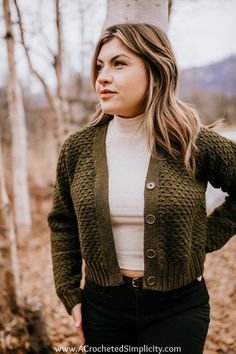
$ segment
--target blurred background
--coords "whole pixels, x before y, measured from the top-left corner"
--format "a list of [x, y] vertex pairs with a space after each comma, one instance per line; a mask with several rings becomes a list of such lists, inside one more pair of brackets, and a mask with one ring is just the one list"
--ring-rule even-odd
[[[0, 321], [0, 353], [50, 353], [61, 347], [63, 352], [71, 352], [70, 347], [79, 346], [79, 339], [74, 331], [72, 321], [55, 295], [51, 265], [49, 231], [46, 218], [51, 206], [51, 193], [55, 178], [57, 157], [61, 144], [69, 134], [81, 129], [94, 110], [98, 101], [90, 83], [90, 63], [94, 47], [102, 30], [114, 14], [117, 19], [122, 8], [124, 17], [128, 1], [110, 0], [0, 0], [0, 138], [1, 142], [0, 157], [0, 235], [4, 242], [0, 243], [0, 256], [3, 260], [0, 266], [3, 285], [0, 295], [0, 311], [5, 314]], [[206, 125], [224, 117], [227, 125], [219, 130], [220, 134], [236, 141], [236, 19], [236, 0], [165, 0], [159, 1], [144, 1], [145, 4], [160, 3], [164, 6], [164, 26], [173, 46], [180, 73], [178, 92], [182, 99], [194, 105]], [[235, 336], [236, 314], [235, 306], [236, 300], [235, 240], [231, 239], [223, 249], [207, 256], [205, 275], [211, 298], [212, 314], [205, 354], [236, 354], [236, 340]], [[209, 213], [224, 200], [226, 194], [209, 186], [207, 192], [207, 207]]]

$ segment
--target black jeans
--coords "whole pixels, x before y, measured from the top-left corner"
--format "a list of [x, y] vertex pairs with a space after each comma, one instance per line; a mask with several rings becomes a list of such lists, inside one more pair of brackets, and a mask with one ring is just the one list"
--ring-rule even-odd
[[87, 348], [92, 347], [100, 347], [86, 351], [95, 352], [108, 352], [105, 347], [120, 347], [109, 351], [118, 352], [159, 353], [171, 352], [186, 354], [202, 354], [208, 330], [210, 319], [209, 294], [203, 277], [201, 282], [195, 280], [181, 288], [166, 292], [153, 291], [132, 287], [129, 280], [124, 277], [126, 280], [124, 285], [105, 287], [96, 284], [86, 279], [84, 290], [84, 296], [82, 305], [83, 327]]

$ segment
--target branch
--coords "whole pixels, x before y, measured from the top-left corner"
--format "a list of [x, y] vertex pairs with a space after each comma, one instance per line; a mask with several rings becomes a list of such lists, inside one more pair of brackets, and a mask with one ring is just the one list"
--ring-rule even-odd
[[56, 74], [57, 80], [57, 93], [61, 100], [62, 96], [62, 26], [61, 21], [60, 4], [60, 0], [55, 0], [56, 12], [56, 19], [57, 39], [57, 55], [54, 56], [55, 61], [54, 62], [54, 66]]
[[31, 60], [30, 53], [29, 49], [26, 44], [25, 39], [23, 26], [21, 14], [17, 1], [18, 0], [13, 0], [16, 8], [18, 19], [18, 23], [20, 31], [21, 42], [23, 47], [30, 70], [38, 79], [41, 83], [43, 87], [49, 103], [52, 107], [54, 109], [53, 105], [54, 97], [54, 96], [51, 90], [44, 79], [34, 67]]

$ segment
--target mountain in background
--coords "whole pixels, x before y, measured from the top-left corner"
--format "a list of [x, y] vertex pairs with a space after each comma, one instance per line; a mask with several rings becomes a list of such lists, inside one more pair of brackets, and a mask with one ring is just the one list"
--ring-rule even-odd
[[213, 92], [227, 96], [231, 96], [236, 95], [236, 54], [223, 60], [204, 66], [196, 68], [192, 68], [180, 71], [179, 92], [182, 97], [188, 97], [200, 92], [207, 91]]

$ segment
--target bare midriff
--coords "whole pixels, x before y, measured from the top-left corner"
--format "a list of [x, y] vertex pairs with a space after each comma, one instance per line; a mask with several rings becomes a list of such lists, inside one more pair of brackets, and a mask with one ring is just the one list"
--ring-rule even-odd
[[120, 269], [122, 275], [125, 276], [133, 278], [136, 277], [143, 277], [144, 275], [144, 271], [140, 270], [134, 270]]

